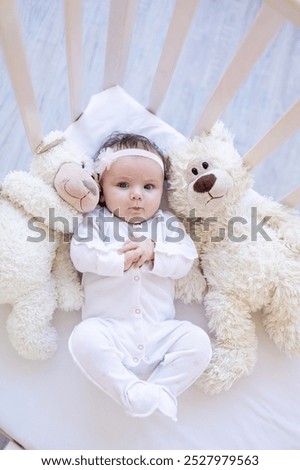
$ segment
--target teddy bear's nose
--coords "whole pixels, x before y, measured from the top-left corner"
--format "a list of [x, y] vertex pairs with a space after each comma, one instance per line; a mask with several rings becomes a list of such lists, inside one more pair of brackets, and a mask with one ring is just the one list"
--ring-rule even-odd
[[88, 190], [92, 192], [93, 195], [96, 195], [97, 193], [97, 188], [96, 184], [93, 184], [93, 182], [85, 180], [84, 179], [83, 184]]
[[193, 187], [194, 191], [201, 193], [209, 192], [214, 185], [216, 181], [216, 176], [212, 174], [208, 174], [197, 179]]

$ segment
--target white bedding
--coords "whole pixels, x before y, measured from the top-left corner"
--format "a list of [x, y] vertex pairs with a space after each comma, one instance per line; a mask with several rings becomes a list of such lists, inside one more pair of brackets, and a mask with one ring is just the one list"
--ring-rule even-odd
[[[0, 427], [27, 449], [220, 449], [300, 449], [300, 358], [289, 359], [277, 350], [263, 330], [259, 314], [255, 315], [259, 344], [257, 365], [252, 375], [238, 381], [229, 391], [213, 396], [205, 395], [199, 391], [195, 385], [179, 397], [178, 423], [159, 415], [138, 419], [127, 416], [122, 409], [87, 380], [73, 363], [67, 349], [67, 341], [72, 328], [80, 319], [80, 312], [67, 313], [56, 311], [54, 322], [59, 331], [60, 343], [58, 352], [51, 360], [44, 362], [31, 362], [18, 357], [8, 341], [5, 326], [9, 306], [1, 306], [0, 329]], [[81, 118], [66, 131], [67, 135], [92, 155], [97, 151], [104, 137], [116, 130], [136, 132], [148, 136], [163, 148], [184, 143], [184, 137], [162, 121], [148, 112], [117, 86], [93, 97]], [[176, 302], [177, 318], [188, 319], [207, 329], [206, 320], [200, 305], [186, 305]]]

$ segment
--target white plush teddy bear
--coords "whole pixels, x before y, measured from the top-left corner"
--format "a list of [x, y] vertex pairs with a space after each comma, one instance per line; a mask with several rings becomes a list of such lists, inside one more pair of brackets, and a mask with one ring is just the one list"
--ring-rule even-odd
[[211, 132], [194, 139], [181, 148], [170, 153], [169, 184], [168, 195], [170, 206], [177, 215], [182, 217], [188, 231], [196, 243], [201, 265], [201, 271], [198, 263], [186, 278], [177, 282], [178, 297], [186, 301], [201, 300], [203, 293], [206, 313], [214, 342], [214, 349], [212, 361], [199, 381], [202, 390], [217, 393], [230, 387], [236, 379], [252, 371], [256, 361], [257, 340], [254, 323], [251, 318], [250, 313], [261, 309], [263, 326], [278, 348], [289, 355], [300, 352], [300, 219], [295, 211], [285, 208], [280, 204], [258, 194], [251, 189], [252, 180], [235, 148], [231, 137], [221, 123], [217, 123]]
[[81, 213], [94, 209], [99, 199], [98, 186], [91, 175], [91, 170], [83, 167], [90, 162], [86, 155], [65, 140], [62, 133], [57, 131], [49, 134], [38, 148], [33, 158], [29, 172], [13, 171], [6, 176], [2, 184], [0, 195], [0, 303], [9, 303], [13, 307], [7, 321], [7, 328], [10, 341], [19, 354], [28, 359], [46, 359], [53, 354], [57, 346], [57, 332], [50, 324], [56, 307], [66, 310], [80, 309], [81, 303], [81, 293], [78, 275], [71, 263], [69, 255], [69, 236], [81, 219]]

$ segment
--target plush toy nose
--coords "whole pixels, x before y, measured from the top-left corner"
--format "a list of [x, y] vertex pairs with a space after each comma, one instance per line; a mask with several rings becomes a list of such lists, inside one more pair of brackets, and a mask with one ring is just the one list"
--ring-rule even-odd
[[194, 191], [197, 192], [202, 193], [209, 192], [214, 185], [216, 181], [216, 176], [212, 174], [208, 174], [197, 179], [193, 187]]
[[87, 189], [91, 191], [93, 195], [96, 195], [98, 191], [96, 184], [97, 183], [95, 183], [91, 181], [84, 180], [83, 183], [83, 184]]

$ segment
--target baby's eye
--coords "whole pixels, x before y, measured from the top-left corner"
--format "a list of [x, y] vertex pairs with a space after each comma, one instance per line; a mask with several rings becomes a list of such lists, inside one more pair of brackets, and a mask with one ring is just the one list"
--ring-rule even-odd
[[119, 182], [117, 186], [123, 189], [125, 189], [129, 187], [128, 183], [124, 182]]
[[152, 184], [147, 184], [144, 186], [144, 190], [145, 189], [148, 191], [154, 188], [154, 185]]

